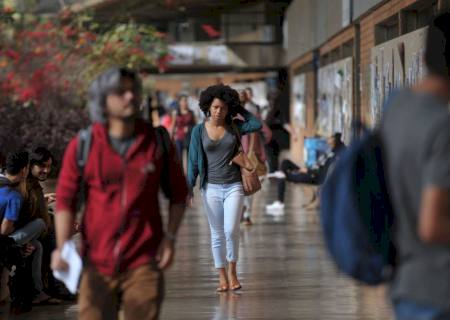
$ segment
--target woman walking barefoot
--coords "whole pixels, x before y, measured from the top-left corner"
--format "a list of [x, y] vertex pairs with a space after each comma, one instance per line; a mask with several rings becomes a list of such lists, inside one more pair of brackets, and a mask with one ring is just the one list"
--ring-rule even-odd
[[[262, 125], [260, 121], [240, 105], [239, 96], [237, 92], [228, 86], [222, 85], [217, 85], [209, 87], [201, 93], [199, 105], [206, 117], [205, 122], [193, 127], [188, 158], [188, 180], [191, 191], [191, 197], [198, 175], [200, 179], [200, 187], [204, 207], [211, 230], [211, 244], [215, 267], [219, 274], [219, 286], [217, 291], [221, 292], [229, 289], [236, 290], [242, 288], [237, 276], [237, 267], [239, 244], [239, 231], [241, 214], [244, 198], [240, 169], [237, 165], [229, 163], [239, 150], [239, 141], [235, 134], [243, 135], [260, 130]], [[239, 114], [244, 120], [233, 119]]]

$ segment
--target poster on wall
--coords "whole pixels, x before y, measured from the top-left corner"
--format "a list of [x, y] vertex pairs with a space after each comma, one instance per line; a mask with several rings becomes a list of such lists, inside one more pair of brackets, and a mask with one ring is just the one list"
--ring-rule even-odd
[[306, 101], [306, 95], [305, 84], [306, 78], [305, 74], [299, 74], [294, 76], [292, 82], [293, 103], [293, 107], [292, 111], [293, 119], [296, 125], [301, 128], [306, 128], [307, 124]]
[[327, 137], [337, 132], [341, 132], [345, 142], [348, 143], [351, 139], [353, 116], [353, 62], [352, 58], [347, 58], [325, 66], [319, 69], [318, 76], [318, 114], [316, 126], [319, 134]]
[[426, 69], [423, 62], [424, 52], [424, 46], [427, 28], [423, 28], [384, 43], [373, 48], [371, 52], [370, 79], [370, 108], [369, 117], [370, 125], [375, 126], [379, 123], [382, 116], [383, 107], [391, 92], [400, 88], [414, 85], [425, 75]]

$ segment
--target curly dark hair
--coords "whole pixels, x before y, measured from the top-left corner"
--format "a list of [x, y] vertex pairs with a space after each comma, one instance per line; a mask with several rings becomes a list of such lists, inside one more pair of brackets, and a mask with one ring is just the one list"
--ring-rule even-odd
[[228, 107], [228, 111], [227, 120], [231, 122], [231, 118], [235, 116], [241, 106], [238, 92], [229, 86], [221, 84], [210, 86], [201, 92], [199, 103], [200, 108], [208, 118], [210, 107], [214, 99], [217, 98], [224, 102]]

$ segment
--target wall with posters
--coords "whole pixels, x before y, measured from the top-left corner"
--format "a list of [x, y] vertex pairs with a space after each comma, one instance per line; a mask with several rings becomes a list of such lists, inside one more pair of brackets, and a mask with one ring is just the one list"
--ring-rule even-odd
[[300, 128], [306, 129], [307, 124], [306, 101], [306, 75], [303, 73], [296, 75], [292, 78], [292, 110], [291, 117], [293, 124]]
[[318, 99], [317, 103], [318, 109], [318, 115], [316, 125], [318, 134], [328, 137], [336, 132], [341, 132], [344, 140], [347, 144], [351, 139], [353, 116], [353, 58], [350, 57], [325, 66], [320, 68], [318, 72]]
[[423, 28], [376, 46], [371, 51], [371, 63], [370, 67], [371, 75], [370, 82], [371, 86], [370, 91], [370, 113], [369, 118], [370, 124], [374, 126], [379, 123], [382, 114], [382, 110], [384, 103], [394, 89], [413, 85], [426, 74], [426, 69], [423, 61], [424, 49], [424, 45], [427, 28]]

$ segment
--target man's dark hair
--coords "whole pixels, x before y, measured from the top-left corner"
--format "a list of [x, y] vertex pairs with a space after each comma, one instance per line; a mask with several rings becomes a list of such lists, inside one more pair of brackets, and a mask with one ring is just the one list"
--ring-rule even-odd
[[449, 78], [450, 74], [450, 41], [449, 43], [450, 35], [450, 12], [445, 12], [433, 19], [429, 26], [426, 43], [425, 56], [425, 63], [430, 74], [436, 75]]
[[333, 138], [334, 138], [336, 142], [338, 142], [342, 141], [342, 133], [338, 132], [337, 132], [333, 134], [332, 137]]
[[55, 161], [53, 156], [50, 151], [46, 148], [42, 146], [41, 146], [34, 148], [30, 153], [30, 166], [39, 165], [39, 166], [51, 159], [53, 163], [53, 165]]
[[108, 95], [120, 89], [122, 79], [126, 78], [132, 80], [135, 93], [134, 104], [136, 108], [139, 108], [141, 101], [142, 83], [136, 71], [125, 68], [116, 67], [109, 69], [98, 76], [91, 84], [89, 88], [87, 105], [89, 110], [91, 121], [105, 123], [106, 121], [105, 113], [106, 105], [106, 99]]
[[227, 85], [220, 84], [211, 86], [202, 91], [200, 96], [199, 103], [200, 108], [207, 117], [210, 115], [210, 108], [212, 103], [215, 98], [217, 98], [224, 102], [228, 107], [227, 122], [230, 122], [232, 117], [236, 115], [239, 107], [241, 107], [238, 92]]
[[29, 156], [28, 152], [24, 151], [18, 151], [10, 153], [6, 158], [5, 169], [5, 170], [7, 174], [15, 176], [15, 175], [19, 174], [21, 170], [28, 166], [29, 160]]

